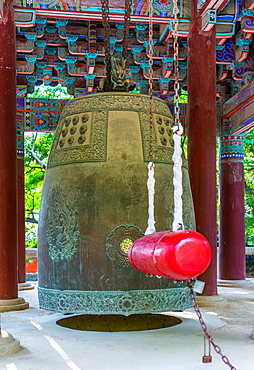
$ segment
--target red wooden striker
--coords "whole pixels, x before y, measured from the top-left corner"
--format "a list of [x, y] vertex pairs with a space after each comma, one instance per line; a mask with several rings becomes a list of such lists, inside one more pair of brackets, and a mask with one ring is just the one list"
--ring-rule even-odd
[[204, 272], [210, 264], [212, 252], [210, 245], [206, 238], [197, 232], [189, 230], [181, 230], [177, 231], [167, 231], [159, 232], [144, 236], [135, 241], [130, 248], [128, 256], [131, 266], [137, 270], [142, 272], [178, 280], [186, 280], [196, 277]]

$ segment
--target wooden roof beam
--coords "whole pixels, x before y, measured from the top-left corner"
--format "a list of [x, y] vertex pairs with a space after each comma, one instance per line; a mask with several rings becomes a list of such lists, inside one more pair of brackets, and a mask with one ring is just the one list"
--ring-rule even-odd
[[254, 8], [254, 2], [251, 0], [247, 0], [245, 6], [246, 4], [247, 9], [253, 10]]
[[[39, 17], [56, 18], [60, 19], [61, 18], [73, 20], [87, 20], [102, 21], [102, 13], [98, 13], [85, 11], [69, 11], [49, 9], [36, 9], [36, 16]], [[149, 23], [149, 16], [139, 15], [131, 15], [130, 20], [133, 23]], [[124, 22], [124, 14], [113, 13], [109, 12], [109, 22]], [[168, 24], [170, 17], [157, 16], [153, 16], [153, 24]]]
[[219, 12], [227, 2], [227, 0], [210, 0], [206, 2], [202, 8], [201, 7], [200, 14], [201, 16], [205, 14], [209, 9], [216, 9], [218, 13]]

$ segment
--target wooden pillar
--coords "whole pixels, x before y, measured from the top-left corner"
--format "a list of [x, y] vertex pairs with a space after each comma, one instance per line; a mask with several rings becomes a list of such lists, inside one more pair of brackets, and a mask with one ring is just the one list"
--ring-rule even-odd
[[0, 18], [0, 120], [0, 196], [0, 259], [1, 263], [0, 274], [0, 300], [17, 298], [18, 294], [17, 261], [17, 214], [16, 191], [16, 65], [16, 55], [15, 42], [16, 38], [14, 20], [14, 12], [11, 0], [7, 0], [4, 5], [4, 18]]
[[220, 279], [229, 280], [244, 280], [246, 276], [245, 236], [245, 220], [244, 197], [244, 144], [242, 135], [222, 135], [220, 138], [220, 240], [219, 263], [219, 275]]
[[6, 0], [3, 4], [3, 13], [0, 19], [0, 124], [0, 224], [0, 312], [25, 309], [30, 306], [24, 299], [18, 297], [17, 241], [17, 194], [16, 137], [16, 36], [14, 20], [14, 12], [12, 0]]
[[213, 296], [217, 294], [217, 254], [216, 231], [216, 58], [216, 50], [215, 27], [207, 32], [201, 32], [201, 18], [197, 12], [197, 0], [192, 0], [192, 15], [190, 25], [190, 31], [188, 39], [188, 109], [189, 113], [188, 126], [188, 155], [189, 171], [191, 186], [193, 197], [197, 231], [207, 238], [212, 248], [213, 254], [212, 260], [208, 269], [198, 278], [206, 283], [203, 295]]

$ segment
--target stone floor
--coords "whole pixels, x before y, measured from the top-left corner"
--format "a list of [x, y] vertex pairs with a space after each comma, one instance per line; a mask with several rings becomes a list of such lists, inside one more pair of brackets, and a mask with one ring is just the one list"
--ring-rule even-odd
[[[26, 310], [13, 312], [6, 312], [1, 314], [1, 326], [3, 331], [7, 331], [20, 341], [21, 350], [14, 355], [0, 358], [0, 370], [53, 370], [57, 369], [88, 370], [175, 370], [213, 369], [217, 370], [229, 368], [221, 359], [219, 355], [212, 350], [213, 361], [209, 364], [204, 364], [200, 361], [203, 354], [203, 337], [201, 328], [193, 308], [181, 313], [166, 313], [182, 318], [182, 323], [176, 326], [168, 328], [148, 331], [134, 332], [117, 332], [113, 333], [78, 331], [61, 327], [55, 323], [64, 315], [45, 311], [38, 308], [36, 283], [32, 282], [36, 288], [32, 290], [20, 291], [20, 296], [30, 303], [30, 308]], [[205, 321], [214, 340], [221, 348], [222, 353], [226, 355], [237, 370], [254, 369], [254, 341], [251, 337], [251, 333], [254, 332], [254, 279], [247, 279], [245, 283], [239, 281], [236, 287], [227, 286], [219, 287], [219, 294], [227, 300], [226, 302], [213, 302], [211, 307], [201, 308]]]

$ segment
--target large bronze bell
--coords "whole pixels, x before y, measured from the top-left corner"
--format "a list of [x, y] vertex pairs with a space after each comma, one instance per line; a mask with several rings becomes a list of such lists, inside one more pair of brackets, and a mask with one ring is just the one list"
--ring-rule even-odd
[[[147, 227], [148, 211], [147, 180], [147, 166], [149, 159], [149, 96], [122, 92], [123, 93], [96, 93], [69, 101], [61, 115], [49, 159], [44, 185], [40, 211], [38, 251], [39, 269], [39, 303], [41, 308], [67, 313], [112, 314], [129, 314], [182, 310], [192, 305], [186, 284], [181, 284], [169, 279], [144, 274], [133, 269], [128, 263], [128, 250], [133, 242], [144, 234]], [[170, 230], [172, 226], [173, 210], [173, 145], [172, 132], [173, 120], [167, 105], [161, 99], [153, 98], [153, 160], [155, 164], [155, 218], [157, 231]], [[183, 164], [183, 192], [184, 220], [186, 229], [195, 229], [193, 207], [186, 162]]]

